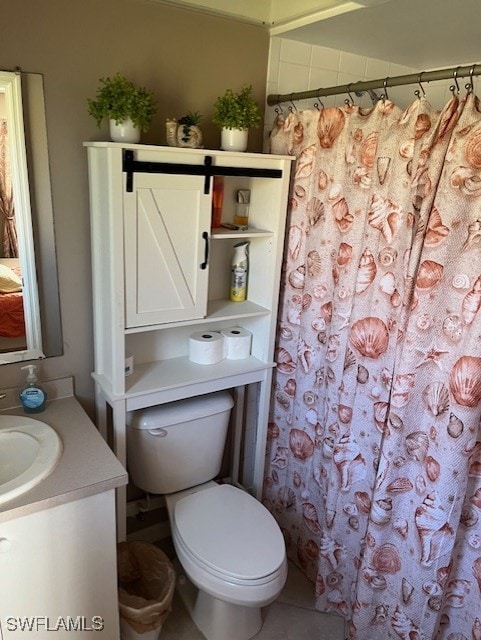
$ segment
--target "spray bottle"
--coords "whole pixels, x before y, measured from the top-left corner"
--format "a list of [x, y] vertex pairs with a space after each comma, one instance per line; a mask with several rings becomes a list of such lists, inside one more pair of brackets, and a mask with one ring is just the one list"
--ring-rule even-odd
[[249, 241], [244, 241], [234, 245], [234, 253], [232, 261], [231, 276], [230, 299], [235, 302], [241, 302], [246, 300], [247, 296], [247, 288], [249, 264], [248, 263], [248, 247], [250, 243]]
[[21, 368], [23, 370], [28, 369], [29, 371], [25, 385], [19, 395], [20, 400], [26, 413], [39, 413], [44, 411], [47, 398], [47, 394], [43, 388], [37, 382], [37, 377], [35, 374], [36, 365], [28, 365]]

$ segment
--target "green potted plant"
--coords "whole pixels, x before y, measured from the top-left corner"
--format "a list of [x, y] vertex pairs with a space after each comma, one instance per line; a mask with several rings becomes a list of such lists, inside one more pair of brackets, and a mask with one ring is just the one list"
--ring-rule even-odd
[[253, 85], [245, 85], [238, 94], [229, 88], [222, 97], [218, 97], [214, 105], [214, 112], [212, 120], [215, 125], [221, 128], [221, 148], [225, 150], [240, 151], [244, 151], [247, 147], [248, 130], [252, 127], [258, 127], [261, 120], [261, 111], [259, 106], [252, 95]]
[[[96, 121], [98, 128], [104, 118], [108, 118], [110, 122], [110, 134], [113, 141], [138, 142], [140, 138], [140, 132], [148, 130], [156, 111], [156, 102], [153, 92], [143, 87], [138, 87], [119, 73], [114, 76], [100, 79], [100, 84], [95, 99], [88, 99], [88, 112]], [[128, 134], [128, 140], [124, 135]]]
[[202, 138], [203, 140], [202, 132], [198, 126], [203, 116], [197, 112], [190, 112], [178, 120], [177, 137], [177, 142], [180, 147], [200, 148], [202, 145]]

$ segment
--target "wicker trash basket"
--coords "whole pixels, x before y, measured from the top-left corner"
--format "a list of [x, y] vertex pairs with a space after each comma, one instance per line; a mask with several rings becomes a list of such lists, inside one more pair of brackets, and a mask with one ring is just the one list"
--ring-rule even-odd
[[118, 543], [117, 551], [118, 583], [119, 608], [121, 636], [122, 640], [157, 640], [163, 624], [171, 610], [171, 604], [175, 588], [176, 577], [174, 569], [168, 557], [158, 548], [151, 543], [140, 541]]

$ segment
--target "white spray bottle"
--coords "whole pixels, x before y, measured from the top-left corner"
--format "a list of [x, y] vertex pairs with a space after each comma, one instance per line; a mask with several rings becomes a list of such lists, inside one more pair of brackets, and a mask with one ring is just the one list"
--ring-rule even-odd
[[230, 299], [235, 302], [241, 302], [246, 300], [247, 296], [247, 287], [249, 266], [248, 261], [248, 247], [250, 243], [249, 241], [244, 241], [235, 245], [234, 246], [234, 253], [232, 261], [231, 276]]

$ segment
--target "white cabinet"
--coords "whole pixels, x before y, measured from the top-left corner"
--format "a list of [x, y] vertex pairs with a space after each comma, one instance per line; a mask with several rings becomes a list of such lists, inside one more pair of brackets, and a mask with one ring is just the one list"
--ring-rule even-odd
[[[107, 406], [112, 407], [114, 450], [122, 463], [126, 461], [125, 422], [128, 411], [223, 389], [240, 389], [249, 384], [258, 384], [255, 465], [251, 489], [259, 498], [261, 494], [273, 357], [280, 275], [292, 157], [113, 143], [84, 143], [88, 151], [91, 216], [95, 357], [95, 379], [99, 429], [106, 431]], [[241, 360], [227, 360], [207, 366], [192, 363], [188, 357], [189, 335], [200, 330], [219, 330], [233, 326], [241, 326], [253, 333], [251, 355]], [[237, 189], [249, 189], [251, 193], [249, 228], [246, 232], [210, 228], [213, 180], [216, 175], [224, 177], [223, 222], [233, 222]], [[250, 265], [247, 301], [231, 303], [229, 296], [231, 263], [234, 243], [248, 239]], [[125, 492], [118, 490], [119, 538], [124, 536]], [[134, 373], [124, 376], [125, 356], [134, 357]], [[236, 429], [243, 418], [239, 407], [234, 413]]]
[[114, 494], [111, 490], [106, 492], [0, 523], [0, 626], [4, 640], [31, 637], [37, 640], [83, 638], [98, 638], [101, 627], [105, 638], [119, 638], [115, 528], [115, 507]]

